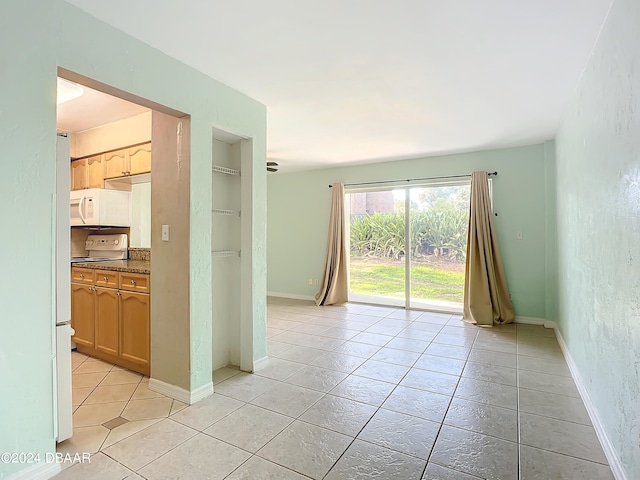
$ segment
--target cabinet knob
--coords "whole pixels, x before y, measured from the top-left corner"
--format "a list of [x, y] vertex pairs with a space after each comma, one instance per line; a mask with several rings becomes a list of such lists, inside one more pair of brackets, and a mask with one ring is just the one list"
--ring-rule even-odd
[[108, 281], [108, 277], [106, 276], [103, 277], [104, 281]]
[[136, 285], [136, 281], [135, 280], [131, 280], [130, 283], [135, 286]]
[[80, 276], [80, 278], [84, 278], [85, 275], [81, 273]]

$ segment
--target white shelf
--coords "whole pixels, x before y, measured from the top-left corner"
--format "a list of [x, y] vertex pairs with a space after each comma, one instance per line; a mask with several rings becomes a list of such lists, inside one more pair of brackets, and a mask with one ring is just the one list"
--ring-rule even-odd
[[221, 209], [214, 209], [216, 208], [212, 209], [212, 213], [216, 215], [235, 216], [240, 216], [240, 211]]
[[225, 257], [240, 257], [240, 251], [226, 250], [222, 250], [224, 251], [212, 251], [212, 257], [222, 258]]
[[212, 165], [212, 170], [215, 172], [231, 175], [240, 176], [240, 171], [226, 167], [216, 165]]

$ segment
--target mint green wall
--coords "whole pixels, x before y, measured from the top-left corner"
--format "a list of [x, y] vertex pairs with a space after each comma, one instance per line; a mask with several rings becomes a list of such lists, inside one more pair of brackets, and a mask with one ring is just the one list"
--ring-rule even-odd
[[640, 3], [636, 0], [616, 0], [575, 93], [556, 140], [558, 225], [559, 327], [591, 399], [598, 411], [606, 432], [630, 479], [640, 479], [640, 76]]
[[[545, 318], [545, 227], [545, 153], [544, 144], [524, 147], [495, 150], [453, 155], [302, 172], [273, 174], [268, 176], [268, 291], [273, 293], [311, 297], [317, 293], [318, 287], [308, 285], [308, 278], [321, 278], [324, 264], [330, 202], [330, 183], [342, 181], [346, 183], [463, 174], [477, 170], [498, 171], [499, 175], [493, 181], [494, 210], [499, 216], [494, 217], [509, 286], [517, 316]], [[517, 230], [523, 231], [523, 240], [516, 240]]]
[[[55, 132], [55, 88], [56, 60], [48, 43], [55, 32], [50, 18], [54, 17], [55, 3], [46, 1], [36, 2], [11, 2], [8, 9], [4, 5], [0, 17], [0, 86], [0, 161], [3, 173], [0, 178], [0, 218], [2, 234], [0, 253], [1, 274], [0, 279], [0, 446], [0, 452], [34, 452], [42, 455], [54, 449], [53, 430], [53, 384], [52, 367], [53, 345], [51, 217], [54, 186], [56, 143]], [[0, 479], [26, 466], [0, 463]], [[39, 15], [32, 15], [37, 7]]]
[[[4, 4], [0, 22], [0, 65], [0, 152], [3, 174], [0, 178], [0, 219], [4, 230], [12, 233], [1, 240], [0, 261], [2, 268], [0, 295], [1, 334], [0, 339], [0, 452], [52, 452], [56, 446], [53, 439], [52, 332], [52, 275], [51, 206], [54, 183], [56, 111], [55, 89], [58, 66], [191, 115], [191, 130], [190, 333], [190, 371], [185, 373], [192, 390], [211, 381], [211, 168], [213, 126], [252, 137], [254, 164], [252, 222], [253, 270], [252, 295], [259, 300], [254, 303], [254, 359], [266, 355], [265, 336], [266, 256], [265, 219], [266, 173], [264, 169], [266, 142], [266, 112], [264, 106], [99, 21], [61, 0], [20, 0]], [[26, 465], [0, 464], [0, 478], [4, 478]]]

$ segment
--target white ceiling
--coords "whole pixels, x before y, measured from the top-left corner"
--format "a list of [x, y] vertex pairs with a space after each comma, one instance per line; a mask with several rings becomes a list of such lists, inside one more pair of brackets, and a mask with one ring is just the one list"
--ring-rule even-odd
[[209, 0], [109, 0], [66, 0], [89, 13], [267, 105], [268, 109], [268, 158], [291, 170], [415, 157], [537, 143], [554, 137], [569, 99], [585, 65], [612, 0], [454, 0], [447, 2], [432, 0]]
[[83, 86], [84, 91], [83, 95], [75, 99], [57, 105], [57, 130], [74, 133], [87, 130], [92, 128], [136, 115], [150, 110], [141, 106]]

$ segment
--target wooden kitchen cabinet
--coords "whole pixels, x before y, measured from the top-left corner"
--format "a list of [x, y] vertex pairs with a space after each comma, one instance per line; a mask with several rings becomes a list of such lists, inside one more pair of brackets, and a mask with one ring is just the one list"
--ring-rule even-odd
[[106, 287], [114, 289], [117, 289], [119, 284], [119, 276], [117, 271], [95, 270], [95, 285], [99, 287]]
[[71, 267], [71, 283], [80, 283], [84, 284], [93, 285], [94, 281], [95, 270], [94, 269], [79, 267]]
[[147, 375], [150, 373], [150, 303], [149, 274], [119, 272], [79, 267], [71, 267], [72, 289], [72, 323], [75, 333], [72, 339], [76, 342], [78, 351]]
[[151, 172], [151, 143], [146, 143], [138, 146], [130, 147], [127, 150], [128, 161], [129, 165], [128, 169], [129, 175], [133, 175], [147, 173]]
[[120, 356], [125, 359], [149, 368], [150, 332], [150, 295], [123, 291], [120, 291], [120, 310], [119, 314], [120, 322]]
[[74, 160], [71, 163], [71, 190], [78, 190], [88, 188], [104, 188], [105, 180], [119, 178], [151, 172], [151, 142], [142, 144]]
[[90, 188], [102, 188], [104, 185], [104, 166], [102, 160], [102, 155], [96, 155], [90, 157], [73, 160], [71, 163], [71, 190], [78, 190]]
[[107, 179], [125, 176], [127, 173], [126, 157], [127, 157], [126, 149], [121, 149], [103, 154], [103, 161], [105, 165], [104, 172], [104, 178]]
[[72, 338], [77, 344], [93, 348], [95, 340], [95, 298], [92, 285], [75, 284], [71, 284], [71, 324], [75, 332]]
[[71, 161], [71, 190], [78, 190], [82, 189], [87, 188], [87, 164], [86, 159], [79, 159]]
[[150, 283], [149, 275], [136, 273], [120, 272], [120, 279], [119, 288], [122, 290], [126, 290], [141, 293], [149, 293]]
[[119, 323], [118, 319], [119, 311], [119, 291], [111, 288], [95, 287], [95, 348], [107, 354], [119, 356]]
[[104, 165], [102, 161], [102, 155], [97, 155], [86, 158], [86, 162], [87, 188], [103, 188], [104, 184]]

